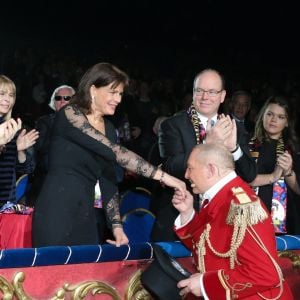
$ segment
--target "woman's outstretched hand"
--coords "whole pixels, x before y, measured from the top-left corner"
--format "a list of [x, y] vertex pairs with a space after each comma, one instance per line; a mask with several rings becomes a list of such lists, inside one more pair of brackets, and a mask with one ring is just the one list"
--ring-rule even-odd
[[185, 182], [175, 177], [170, 175], [167, 173], [163, 172], [163, 175], [161, 179], [160, 180], [161, 183], [173, 188], [178, 191], [183, 195], [187, 194], [186, 193], [186, 186]]
[[119, 247], [122, 245], [127, 245], [129, 242], [128, 238], [125, 233], [122, 227], [117, 227], [112, 229], [115, 240], [113, 240], [107, 239], [106, 242], [112, 245], [116, 245], [114, 246]]

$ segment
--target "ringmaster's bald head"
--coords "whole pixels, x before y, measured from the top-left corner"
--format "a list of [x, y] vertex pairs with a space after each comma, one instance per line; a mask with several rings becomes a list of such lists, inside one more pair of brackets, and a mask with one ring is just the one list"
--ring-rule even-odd
[[234, 163], [232, 155], [225, 147], [219, 144], [211, 144], [201, 144], [194, 147], [190, 155], [187, 163], [187, 167], [185, 177], [190, 180], [192, 189], [194, 193], [203, 193], [215, 184], [229, 173], [234, 171]]

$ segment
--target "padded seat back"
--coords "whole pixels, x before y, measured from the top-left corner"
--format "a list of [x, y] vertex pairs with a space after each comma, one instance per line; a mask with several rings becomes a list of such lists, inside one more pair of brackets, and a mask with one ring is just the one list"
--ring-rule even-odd
[[124, 231], [128, 237], [130, 243], [149, 242], [153, 226], [155, 220], [155, 216], [148, 210], [143, 208], [138, 208], [128, 212], [122, 217], [123, 227]]

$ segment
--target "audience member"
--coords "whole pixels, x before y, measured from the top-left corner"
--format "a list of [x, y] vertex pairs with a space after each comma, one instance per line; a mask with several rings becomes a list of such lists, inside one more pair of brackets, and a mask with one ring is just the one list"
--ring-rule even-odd
[[32, 108], [33, 113], [35, 117], [42, 115], [47, 105], [47, 88], [45, 82], [45, 78], [43, 74], [44, 73], [40, 73], [36, 76], [37, 80], [32, 89], [32, 99], [34, 100], [34, 104]]
[[[225, 85], [223, 77], [218, 71], [211, 69], [205, 69], [196, 75], [194, 81], [193, 96], [193, 100], [188, 109], [177, 114], [169, 118], [162, 123], [159, 135], [159, 142], [160, 152], [163, 162], [163, 169], [167, 172], [181, 179], [184, 179], [187, 159], [193, 147], [198, 144], [213, 142], [217, 141], [225, 145], [232, 153], [235, 161], [238, 174], [242, 176], [246, 181], [250, 181], [248, 177], [248, 173], [251, 168], [255, 168], [251, 158], [248, 153], [248, 145], [237, 144], [236, 129], [235, 121], [231, 120], [230, 116], [218, 115], [218, 111], [225, 98], [226, 94]], [[177, 214], [171, 203], [172, 191], [165, 189], [163, 200], [165, 207], [158, 212], [153, 230], [152, 240], [170, 240], [178, 238], [173, 234], [173, 223]], [[198, 196], [195, 196], [195, 207], [196, 209], [199, 201]]]
[[[16, 203], [16, 180], [17, 174], [31, 173], [34, 167], [32, 155], [26, 150], [33, 145], [38, 137], [38, 132], [34, 129], [28, 132], [24, 129], [22, 129], [5, 145], [0, 154], [0, 203], [1, 211], [8, 209]], [[20, 119], [16, 125], [14, 121], [10, 121], [12, 112], [16, 99], [16, 87], [13, 81], [4, 75], [0, 75], [0, 123], [3, 123], [8, 120], [8, 124], [14, 128], [9, 129], [15, 131], [22, 125]]]
[[258, 195], [271, 213], [274, 226], [277, 233], [300, 234], [300, 221], [299, 217], [300, 213], [300, 188], [299, 184], [300, 168], [299, 140], [295, 131], [295, 121], [289, 104], [286, 98], [281, 96], [271, 96], [265, 103], [261, 109], [256, 124], [254, 137], [250, 140], [250, 153], [255, 158], [257, 165], [256, 172], [249, 175], [253, 177], [251, 184], [255, 189]]
[[[95, 184], [99, 180], [104, 205], [111, 212], [113, 208], [118, 206], [118, 188], [116, 184], [115, 164], [119, 164], [123, 167], [146, 177], [158, 180], [167, 185], [185, 193], [185, 183], [148, 163], [139, 156], [123, 147], [110, 141], [105, 135], [115, 128], [104, 116], [114, 114], [116, 108], [121, 101], [124, 88], [128, 81], [127, 75], [116, 67], [107, 63], [99, 63], [90, 68], [81, 79], [77, 91], [70, 105], [65, 106], [58, 112], [53, 125], [49, 158], [49, 169], [41, 191], [36, 202], [33, 221], [33, 242], [35, 247], [54, 245], [65, 245], [98, 244], [100, 239], [97, 229], [94, 205]], [[120, 215], [114, 215], [108, 212], [108, 219], [112, 227], [116, 241], [107, 240], [117, 245], [126, 244], [128, 240], [122, 229]]]
[[36, 120], [35, 124], [35, 128], [39, 133], [39, 137], [34, 145], [35, 169], [30, 179], [31, 184], [31, 188], [27, 195], [26, 201], [29, 206], [34, 206], [36, 198], [42, 186], [47, 172], [48, 172], [49, 150], [51, 135], [52, 128], [56, 114], [62, 107], [69, 103], [75, 93], [75, 91], [73, 87], [66, 85], [62, 85], [56, 88], [55, 88], [50, 98], [50, 101], [48, 105], [54, 112], [41, 116]]
[[183, 297], [189, 293], [209, 299], [293, 299], [291, 292], [283, 277], [278, 261], [274, 232], [270, 216], [260, 199], [256, 196], [251, 187], [234, 172], [234, 163], [231, 153], [221, 145], [213, 144], [197, 145], [191, 153], [188, 160], [185, 176], [190, 182], [194, 193], [203, 195], [202, 210], [198, 214], [193, 207], [193, 198], [189, 191], [185, 197], [176, 193], [172, 200], [174, 207], [181, 213], [175, 221], [175, 231], [185, 245], [191, 250], [199, 272], [186, 279], [179, 281], [177, 286], [182, 289], [180, 293]]
[[147, 158], [150, 149], [153, 143], [155, 138], [152, 130], [154, 122], [158, 116], [157, 113], [157, 108], [151, 94], [151, 91], [148, 82], [142, 81], [139, 85], [138, 96], [135, 100], [134, 105], [134, 112], [135, 118], [132, 117], [132, 111], [129, 117], [129, 123], [131, 123], [131, 126], [134, 125], [131, 131], [133, 138], [128, 146], [135, 152], [141, 156], [145, 159]]
[[73, 87], [66, 85], [61, 85], [54, 90], [52, 94], [50, 99], [49, 106], [54, 112], [40, 117], [36, 122], [36, 128], [39, 132], [39, 137], [34, 147], [36, 158], [37, 164], [35, 173], [40, 177], [40, 176], [44, 177], [48, 170], [48, 159], [51, 131], [56, 113], [58, 111], [67, 104], [71, 100], [75, 93], [75, 91]]
[[236, 122], [236, 123], [238, 130], [239, 136], [238, 138], [241, 143], [244, 144], [248, 143], [253, 134], [254, 130], [254, 123], [250, 121], [247, 117], [248, 114], [251, 108], [251, 103], [252, 97], [250, 93], [246, 91], [242, 90], [239, 90], [234, 92], [231, 98], [231, 106], [230, 104], [231, 112], [231, 116]]
[[157, 166], [161, 164], [161, 159], [159, 151], [158, 140], [158, 133], [162, 122], [168, 118], [165, 116], [159, 116], [155, 121], [152, 129], [155, 137], [156, 137], [156, 140], [154, 140], [152, 145], [149, 151], [147, 160], [152, 164]]

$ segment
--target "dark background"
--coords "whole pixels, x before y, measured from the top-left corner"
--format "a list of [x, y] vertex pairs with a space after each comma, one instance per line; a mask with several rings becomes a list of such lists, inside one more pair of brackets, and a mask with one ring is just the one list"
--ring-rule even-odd
[[130, 62], [143, 61], [158, 65], [165, 64], [169, 68], [175, 67], [183, 61], [192, 61], [200, 67], [204, 65], [210, 65], [239, 68], [246, 67], [252, 69], [259, 68], [263, 71], [271, 67], [293, 70], [299, 66], [299, 23], [298, 11], [295, 6], [297, 2], [283, 1], [277, 3], [273, 1], [239, 1], [205, 0], [192, 1], [144, 0], [110, 1], [99, 0], [73, 1], [56, 1], [24, 1], [1, 4], [0, 32], [2, 36], [2, 43], [28, 44], [32, 47], [55, 47], [65, 53], [72, 53], [84, 56], [94, 56], [98, 51], [100, 59], [109, 59], [126, 60]]

